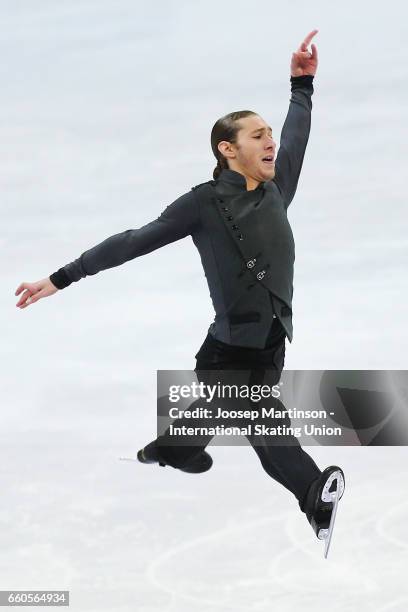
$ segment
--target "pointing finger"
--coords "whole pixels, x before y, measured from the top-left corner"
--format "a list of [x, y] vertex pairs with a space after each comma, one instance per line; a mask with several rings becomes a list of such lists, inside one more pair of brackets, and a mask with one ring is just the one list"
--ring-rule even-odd
[[318, 30], [316, 29], [314, 30], [312, 30], [305, 38], [300, 47], [301, 50], [306, 50], [308, 45], [310, 44], [310, 42], [314, 36], [318, 33]]

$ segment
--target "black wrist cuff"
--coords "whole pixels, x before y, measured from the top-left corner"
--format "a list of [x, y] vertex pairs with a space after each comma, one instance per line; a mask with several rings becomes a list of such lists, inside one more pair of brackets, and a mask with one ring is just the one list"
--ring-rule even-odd
[[60, 268], [58, 271], [50, 275], [49, 279], [53, 283], [56, 288], [61, 289], [62, 289], [68, 286], [72, 283], [68, 276], [63, 268]]
[[293, 76], [290, 77], [291, 87], [291, 91], [294, 91], [296, 89], [301, 88], [305, 88], [313, 90], [313, 83], [314, 75], [301, 75], [303, 76], [299, 76], [295, 77]]

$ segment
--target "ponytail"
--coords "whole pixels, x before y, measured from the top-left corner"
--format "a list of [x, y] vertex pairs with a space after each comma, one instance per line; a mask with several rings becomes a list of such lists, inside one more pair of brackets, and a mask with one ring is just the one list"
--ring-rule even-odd
[[222, 170], [228, 168], [228, 163], [226, 159], [220, 154], [220, 158], [217, 159], [217, 164], [213, 172], [213, 178], [216, 180], [219, 176]]

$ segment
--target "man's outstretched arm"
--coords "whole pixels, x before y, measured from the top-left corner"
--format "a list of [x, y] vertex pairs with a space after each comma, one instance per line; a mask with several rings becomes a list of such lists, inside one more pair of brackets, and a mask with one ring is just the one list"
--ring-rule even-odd
[[317, 30], [313, 30], [304, 40], [297, 51], [292, 55], [291, 66], [291, 88], [292, 92], [289, 109], [281, 134], [280, 145], [275, 165], [275, 181], [283, 196], [286, 208], [289, 206], [295, 194], [302, 166], [310, 131], [312, 103], [311, 97], [313, 93], [313, 80], [316, 72], [318, 60], [316, 46], [312, 44], [312, 52], [307, 52], [307, 47]]
[[130, 260], [153, 251], [165, 245], [190, 235], [199, 221], [199, 213], [191, 191], [181, 196], [166, 208], [157, 219], [137, 229], [129, 229], [113, 235], [81, 254], [79, 258], [69, 263], [50, 275], [49, 279], [57, 289], [62, 289], [86, 276], [93, 275], [103, 270], [118, 266]]

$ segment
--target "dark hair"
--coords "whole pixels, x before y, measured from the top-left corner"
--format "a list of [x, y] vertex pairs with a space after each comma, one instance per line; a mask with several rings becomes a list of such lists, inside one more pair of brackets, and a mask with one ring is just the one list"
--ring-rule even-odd
[[243, 110], [230, 113], [217, 120], [212, 129], [211, 134], [211, 145], [213, 153], [217, 160], [217, 165], [213, 172], [213, 178], [217, 179], [222, 169], [229, 167], [227, 160], [218, 149], [218, 144], [222, 141], [227, 141], [232, 143], [236, 143], [238, 131], [242, 128], [241, 127], [238, 122], [239, 119], [252, 115], [258, 115], [254, 112], [249, 110]]

